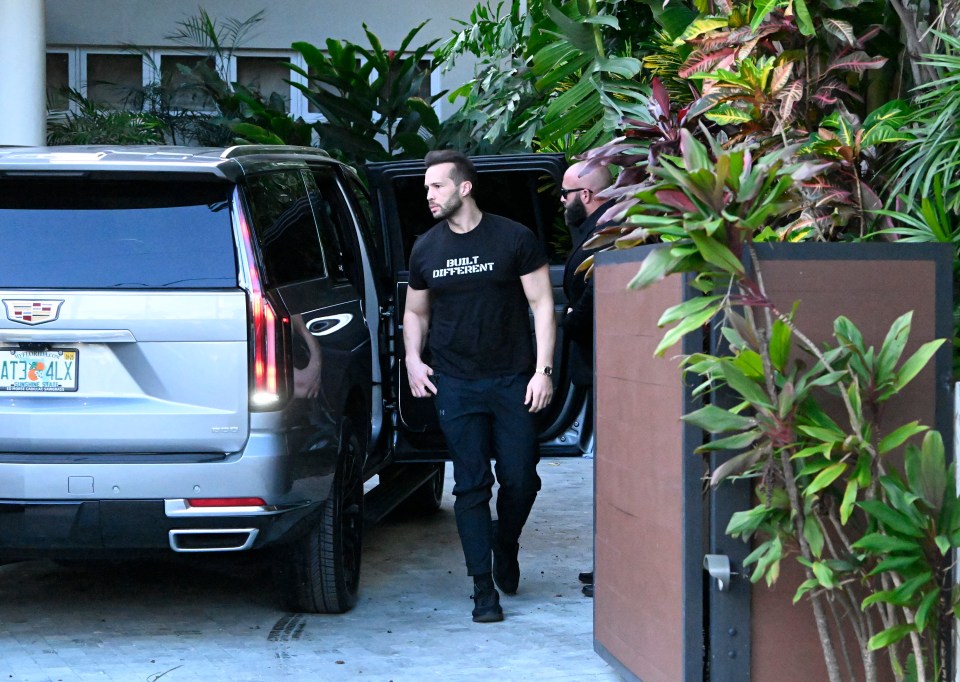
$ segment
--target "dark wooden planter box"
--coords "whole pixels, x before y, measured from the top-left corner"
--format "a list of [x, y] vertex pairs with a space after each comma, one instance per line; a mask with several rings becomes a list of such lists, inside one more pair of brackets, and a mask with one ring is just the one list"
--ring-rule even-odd
[[[704, 554], [730, 555], [735, 573], [750, 547], [722, 534], [731, 512], [752, 506], [749, 488], [743, 485], [705, 491], [708, 463], [693, 452], [705, 435], [679, 419], [697, 406], [679, 374], [677, 355], [703, 350], [704, 336], [693, 333], [661, 359], [652, 354], [664, 332], [655, 325], [663, 311], [691, 294], [682, 277], [672, 277], [644, 291], [626, 290], [651, 246], [633, 250], [600, 254], [596, 271], [596, 402], [597, 446], [595, 465], [595, 649], [626, 678], [651, 682], [752, 681], [759, 682], [805, 682], [827, 678], [809, 604], [790, 604], [801, 573], [787, 570], [774, 590], [749, 584], [749, 575], [738, 575], [722, 593], [703, 571]], [[928, 340], [952, 336], [952, 249], [944, 245], [871, 244], [778, 244], [758, 248], [766, 287], [777, 305], [787, 311], [799, 299], [798, 325], [817, 343], [832, 339], [833, 319], [845, 314], [861, 329], [867, 342], [879, 347], [891, 323], [907, 310], [915, 311], [907, 355]], [[915, 419], [939, 429], [952, 449], [953, 402], [950, 346], [946, 343], [933, 361], [886, 411], [896, 425]]]

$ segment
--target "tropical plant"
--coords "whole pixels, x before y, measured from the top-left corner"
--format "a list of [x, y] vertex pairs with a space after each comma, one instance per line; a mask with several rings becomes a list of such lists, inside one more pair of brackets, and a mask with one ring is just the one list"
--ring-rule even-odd
[[432, 106], [444, 93], [426, 94], [424, 84], [430, 74], [421, 67], [437, 41], [431, 41], [416, 47], [410, 46], [426, 22], [411, 29], [396, 50], [385, 50], [378, 37], [364, 25], [369, 47], [331, 39], [326, 41], [326, 53], [310, 43], [297, 42], [292, 45], [304, 58], [308, 69], [290, 65], [307, 83], [292, 82], [324, 119], [313, 125], [319, 144], [349, 162], [358, 163], [396, 158], [420, 158], [433, 146], [430, 140], [440, 133], [440, 122]]
[[939, 33], [944, 49], [943, 53], [927, 54], [921, 63], [935, 70], [937, 75], [916, 88], [914, 100], [915, 110], [910, 120], [913, 139], [903, 145], [900, 154], [889, 163], [893, 180], [889, 189], [889, 197], [894, 198], [903, 195], [908, 203], [919, 205], [921, 197], [930, 197], [934, 189], [934, 183], [939, 182], [944, 193], [945, 207], [955, 219], [960, 212], [960, 168], [957, 161], [960, 156], [960, 37]]
[[461, 108], [447, 124], [460, 129], [459, 139], [467, 143], [472, 138], [480, 141], [468, 147], [468, 151], [550, 150], [578, 154], [610, 139], [624, 115], [643, 116], [643, 100], [637, 79], [641, 64], [633, 52], [633, 43], [654, 28], [649, 9], [644, 3], [596, 2], [556, 2], [535, 0], [525, 3], [512, 0], [509, 12], [502, 12], [503, 2], [494, 9], [490, 3], [477, 5], [464, 27], [439, 51], [439, 58], [451, 67], [459, 56], [470, 52], [479, 59], [475, 77], [450, 95], [464, 98]]
[[[865, 680], [878, 680], [877, 650], [884, 650], [896, 675], [924, 681], [942, 675], [957, 600], [949, 591], [953, 551], [960, 543], [960, 507], [937, 435], [927, 434], [921, 449], [907, 448], [905, 477], [887, 459], [902, 446], [928, 429], [913, 421], [884, 432], [880, 422], [884, 406], [916, 376], [943, 342], [928, 342], [904, 360], [911, 320], [909, 313], [896, 320], [879, 348], [867, 346], [857, 328], [843, 316], [834, 322], [835, 345], [822, 349], [794, 324], [794, 312], [779, 310], [768, 296], [753, 241], [774, 238], [810, 200], [808, 180], [822, 174], [830, 164], [796, 160], [796, 147], [764, 151], [749, 141], [724, 146], [707, 134], [707, 144], [700, 143], [689, 130], [680, 130], [680, 156], [662, 154], [643, 187], [629, 190], [638, 201], [623, 211], [622, 225], [603, 232], [593, 243], [622, 249], [657, 240], [664, 243], [648, 255], [630, 286], [642, 288], [680, 271], [693, 274], [692, 285], [701, 294], [665, 311], [659, 324], [671, 326], [656, 350], [662, 354], [688, 332], [718, 319], [727, 350], [723, 355], [696, 353], [681, 360], [685, 373], [701, 378], [697, 391], [707, 404], [684, 419], [717, 437], [701, 446], [700, 452], [733, 451], [733, 456], [711, 473], [714, 486], [735, 475], [755, 478], [758, 504], [734, 515], [726, 532], [757, 542], [746, 563], [754, 566], [752, 580], [776, 581], [783, 560], [795, 555], [807, 577], [795, 596], [811, 603], [831, 682], [856, 676], [856, 670], [844, 668], [842, 625], [849, 624]], [[839, 415], [822, 407], [829, 394], [843, 405]], [[733, 397], [728, 402], [715, 399], [721, 390]]]
[[144, 144], [158, 145], [165, 143], [164, 136], [165, 122], [148, 113], [140, 112], [120, 111], [102, 107], [84, 97], [81, 93], [71, 89], [64, 93], [73, 106], [62, 118], [53, 118], [48, 122], [47, 143], [51, 145]]

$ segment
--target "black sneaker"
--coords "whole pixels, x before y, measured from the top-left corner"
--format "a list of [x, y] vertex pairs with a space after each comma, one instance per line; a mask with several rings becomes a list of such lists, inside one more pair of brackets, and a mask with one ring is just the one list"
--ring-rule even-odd
[[505, 544], [500, 542], [497, 523], [495, 521], [492, 526], [492, 537], [493, 577], [496, 585], [507, 595], [515, 595], [518, 588], [520, 576], [520, 569], [518, 561], [519, 543]]
[[587, 584], [594, 584], [594, 574], [592, 570], [588, 572], [582, 572], [578, 574], [578, 579], [580, 583]]
[[482, 623], [503, 621], [504, 617], [502, 609], [499, 603], [499, 594], [496, 589], [492, 587], [485, 589], [475, 586], [473, 598], [475, 606], [472, 612], [473, 621]]

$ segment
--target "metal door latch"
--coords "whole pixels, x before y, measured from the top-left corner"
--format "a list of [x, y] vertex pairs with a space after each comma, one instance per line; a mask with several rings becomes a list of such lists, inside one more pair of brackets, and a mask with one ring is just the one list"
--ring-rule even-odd
[[704, 556], [703, 563], [703, 567], [709, 574], [713, 578], [717, 581], [718, 590], [723, 591], [729, 587], [733, 575], [739, 575], [731, 570], [731, 564], [728, 556], [720, 554], [709, 554]]

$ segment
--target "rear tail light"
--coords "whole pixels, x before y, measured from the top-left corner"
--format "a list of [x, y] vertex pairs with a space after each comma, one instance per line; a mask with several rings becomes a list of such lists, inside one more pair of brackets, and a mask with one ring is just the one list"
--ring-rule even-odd
[[290, 348], [290, 318], [282, 307], [270, 301], [264, 292], [253, 249], [252, 235], [245, 216], [241, 210], [239, 220], [246, 259], [247, 275], [250, 286], [249, 295], [249, 313], [251, 325], [250, 375], [251, 379], [250, 398], [250, 409], [256, 411], [277, 409], [288, 399], [292, 369], [287, 361], [292, 355]]

